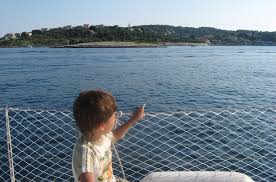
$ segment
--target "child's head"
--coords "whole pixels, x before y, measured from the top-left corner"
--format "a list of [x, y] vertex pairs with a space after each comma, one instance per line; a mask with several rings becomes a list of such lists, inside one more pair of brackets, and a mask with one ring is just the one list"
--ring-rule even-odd
[[[81, 92], [79, 95], [76, 99], [73, 106], [73, 112], [76, 123], [82, 134], [86, 135], [92, 132], [93, 132], [93, 130], [97, 129], [103, 125], [106, 125], [106, 130], [110, 130], [114, 127], [109, 123], [115, 122], [115, 112], [117, 108], [115, 99], [114, 98], [111, 94], [103, 91], [98, 91], [100, 90], [95, 91], [91, 90], [93, 91], [89, 91]], [[111, 122], [109, 121], [112, 120]]]

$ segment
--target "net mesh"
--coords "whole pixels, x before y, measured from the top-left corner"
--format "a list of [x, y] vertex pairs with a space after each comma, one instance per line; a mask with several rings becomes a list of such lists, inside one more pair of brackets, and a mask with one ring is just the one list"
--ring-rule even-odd
[[8, 156], [7, 146], [6, 135], [6, 131], [5, 120], [6, 122], [5, 114], [5, 110], [4, 108], [0, 108], [0, 117], [1, 121], [0, 126], [0, 175], [0, 181], [9, 181], [10, 179]]
[[[244, 173], [256, 181], [276, 182], [276, 109], [267, 109], [203, 111], [164, 113], [147, 113], [143, 121], [139, 122], [130, 130], [123, 140], [119, 141], [116, 145], [123, 167], [126, 178], [130, 181], [138, 181], [151, 172], [162, 171], [235, 171]], [[9, 108], [9, 119], [15, 179], [19, 181], [73, 181], [71, 170], [71, 155], [78, 133], [75, 128], [72, 113], [68, 111], [42, 110], [28, 110]], [[7, 149], [5, 109], [0, 109], [1, 125], [0, 131], [1, 139], [1, 174], [0, 179], [7, 182], [10, 177]], [[117, 156], [113, 155], [113, 162], [114, 174], [122, 178], [122, 174]], [[119, 125], [128, 120], [131, 115], [125, 112], [119, 119]]]

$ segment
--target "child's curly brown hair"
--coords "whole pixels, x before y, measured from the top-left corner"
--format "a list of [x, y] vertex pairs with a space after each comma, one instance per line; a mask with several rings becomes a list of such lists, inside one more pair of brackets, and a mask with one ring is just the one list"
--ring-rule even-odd
[[99, 127], [101, 123], [103, 123], [107, 121], [117, 109], [117, 107], [115, 99], [112, 95], [112, 94], [99, 90], [90, 90], [92, 91], [87, 91], [81, 92], [77, 98], [75, 100], [73, 106], [73, 112], [75, 120], [76, 123], [79, 129], [82, 134], [86, 135]]

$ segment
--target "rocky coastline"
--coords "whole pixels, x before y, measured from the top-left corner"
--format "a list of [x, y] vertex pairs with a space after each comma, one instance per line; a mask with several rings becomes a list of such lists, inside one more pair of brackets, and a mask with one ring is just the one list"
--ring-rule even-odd
[[160, 47], [165, 46], [161, 44], [149, 43], [145, 43], [127, 42], [113, 42], [109, 41], [111, 42], [95, 42], [85, 43], [69, 45], [57, 46], [52, 46], [52, 48], [149, 48]]
[[177, 46], [207, 46], [210, 44], [202, 43], [187, 43], [183, 42], [175, 43], [171, 42], [155, 43], [146, 43], [128, 42], [114, 42], [110, 41], [108, 42], [94, 42], [77, 44], [71, 45], [53, 46], [51, 47], [54, 48], [154, 48], [158, 47]]

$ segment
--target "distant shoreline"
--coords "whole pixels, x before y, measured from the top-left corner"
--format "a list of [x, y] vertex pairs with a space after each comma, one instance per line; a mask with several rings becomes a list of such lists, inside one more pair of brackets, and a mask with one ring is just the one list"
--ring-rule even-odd
[[144, 42], [118, 41], [102, 41], [100, 42], [92, 42], [76, 44], [68, 45], [47, 46], [31, 45], [4, 47], [0, 47], [1, 48], [159, 48], [164, 47], [162, 48], [173, 46], [187, 46], [191, 47], [202, 46], [276, 46], [276, 45], [241, 45], [221, 44], [217, 44], [199, 43], [179, 42], [160, 42], [156, 43]]
[[207, 45], [214, 46], [276, 46], [276, 32], [264, 32], [249, 30], [243, 30], [231, 31], [218, 29], [210, 27], [201, 27], [197, 28], [166, 25], [145, 25], [122, 27], [118, 26], [92, 25], [86, 24], [82, 26], [76, 26], [74, 27], [70, 25], [56, 28], [49, 28], [35, 29], [30, 32], [12, 33], [7, 33], [4, 37], [0, 38], [0, 47], [45, 47], [68, 48], [148, 48], [172, 46], [205, 46]]
[[94, 42], [84, 43], [69, 45], [55, 46], [51, 46], [51, 48], [148, 48], [161, 47], [161, 45], [160, 44], [150, 43], [145, 43], [127, 42], [108, 41], [104, 42]]
[[204, 43], [187, 43], [183, 42], [177, 43], [170, 42], [156, 43], [146, 43], [128, 42], [120, 42], [112, 41], [109, 41], [105, 42], [94, 42], [77, 44], [71, 45], [55, 46], [51, 46], [51, 48], [154, 48], [158, 47], [177, 46], [208, 46], [208, 44]]

